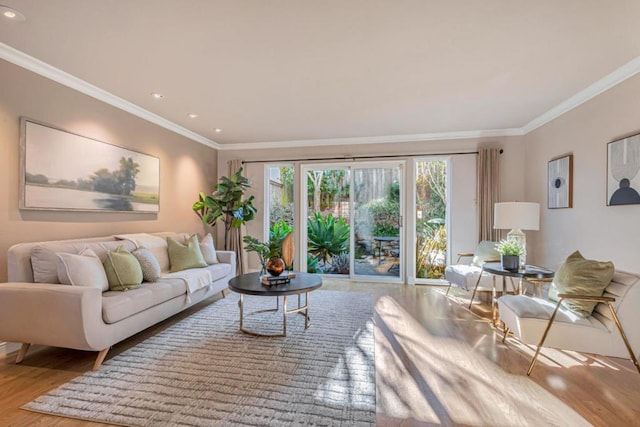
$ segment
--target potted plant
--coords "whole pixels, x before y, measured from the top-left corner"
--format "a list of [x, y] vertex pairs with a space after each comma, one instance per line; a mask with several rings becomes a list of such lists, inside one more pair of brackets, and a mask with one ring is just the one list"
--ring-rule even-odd
[[519, 241], [512, 239], [508, 240], [501, 240], [496, 246], [496, 250], [501, 254], [501, 258], [502, 268], [509, 271], [516, 271], [519, 269], [519, 265], [520, 257], [523, 253], [523, 249]]
[[243, 248], [249, 252], [255, 252], [258, 254], [262, 269], [261, 275], [267, 272], [273, 276], [279, 276], [284, 271], [285, 263], [282, 258], [282, 250], [281, 246], [282, 240], [274, 240], [263, 242], [256, 238], [251, 236], [243, 236], [243, 242], [247, 245]]
[[246, 190], [250, 187], [251, 183], [247, 178], [242, 176], [242, 172], [243, 168], [240, 169], [230, 177], [221, 177], [214, 193], [210, 197], [203, 192], [199, 192], [199, 199], [193, 204], [192, 208], [205, 225], [214, 226], [219, 220], [223, 220], [225, 225], [224, 244], [224, 249], [228, 251], [229, 245], [229, 231], [233, 228], [239, 228], [248, 221], [253, 219], [257, 210], [253, 205], [254, 196], [243, 199]]

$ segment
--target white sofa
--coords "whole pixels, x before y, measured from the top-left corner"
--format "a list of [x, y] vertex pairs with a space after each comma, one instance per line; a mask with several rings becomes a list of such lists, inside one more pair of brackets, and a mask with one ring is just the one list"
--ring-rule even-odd
[[[144, 282], [139, 287], [125, 292], [103, 291], [93, 287], [63, 285], [57, 280], [55, 252], [77, 253], [84, 248], [92, 249], [103, 261], [109, 252], [121, 245], [130, 251], [135, 249], [139, 242], [114, 236], [96, 238], [16, 244], [8, 250], [8, 283], [0, 283], [0, 341], [23, 343], [15, 363], [21, 362], [31, 344], [36, 344], [100, 352], [94, 365], [94, 370], [98, 369], [111, 346], [211, 296], [227, 289], [229, 279], [235, 276], [236, 260], [234, 252], [216, 251], [219, 263], [200, 268], [171, 273], [167, 273], [169, 266], [166, 246], [158, 245], [150, 250], [158, 260], [163, 271], [162, 279], [153, 283]], [[164, 232], [151, 234], [160, 238], [155, 241], [162, 241], [170, 236], [183, 241], [187, 236], [183, 233]], [[36, 280], [32, 264], [32, 256], [37, 256]], [[200, 277], [196, 284], [188, 283], [190, 275]]]

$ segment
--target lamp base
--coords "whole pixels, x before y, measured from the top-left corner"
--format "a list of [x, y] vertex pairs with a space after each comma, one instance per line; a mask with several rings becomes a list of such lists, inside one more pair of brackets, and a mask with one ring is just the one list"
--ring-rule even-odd
[[520, 258], [520, 268], [524, 268], [526, 264], [526, 235], [522, 230], [518, 228], [519, 229], [512, 229], [507, 235], [507, 240], [516, 240], [522, 248], [523, 252]]

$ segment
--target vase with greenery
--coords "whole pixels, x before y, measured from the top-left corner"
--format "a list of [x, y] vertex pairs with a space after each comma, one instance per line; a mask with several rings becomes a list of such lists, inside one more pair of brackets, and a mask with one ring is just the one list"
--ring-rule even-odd
[[199, 199], [193, 204], [192, 208], [196, 214], [200, 217], [203, 223], [213, 226], [219, 221], [224, 221], [225, 228], [224, 239], [224, 249], [229, 250], [229, 233], [232, 228], [239, 228], [248, 221], [252, 220], [257, 210], [253, 205], [254, 196], [245, 197], [245, 192], [251, 186], [251, 182], [247, 178], [241, 175], [243, 168], [241, 168], [230, 177], [221, 177], [219, 182], [216, 187], [216, 191], [211, 195], [207, 195], [203, 192], [199, 192]]
[[519, 241], [512, 239], [508, 240], [501, 240], [496, 246], [496, 251], [501, 254], [501, 258], [502, 268], [509, 271], [517, 271], [519, 268], [519, 264], [520, 256], [524, 253], [523, 249]]

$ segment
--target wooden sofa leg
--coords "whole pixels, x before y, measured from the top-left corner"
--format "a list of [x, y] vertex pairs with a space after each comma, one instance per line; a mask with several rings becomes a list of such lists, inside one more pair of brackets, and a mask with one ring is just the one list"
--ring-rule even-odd
[[627, 349], [629, 353], [631, 359], [640, 374], [640, 366], [636, 358], [624, 331], [611, 302], [607, 302], [608, 306], [622, 338]]
[[28, 350], [29, 349], [31, 344], [29, 343], [22, 343], [22, 345], [20, 349], [16, 358], [16, 364], [20, 364], [24, 359]]
[[99, 352], [92, 369], [94, 371], [98, 371], [106, 356], [109, 350], [109, 347], [104, 349]]
[[535, 354], [527, 371], [527, 376], [531, 376], [530, 375], [534, 367], [538, 357], [541, 349], [545, 341], [549, 331], [554, 321], [559, 308], [564, 298], [560, 298], [547, 325], [545, 330], [537, 347]]

